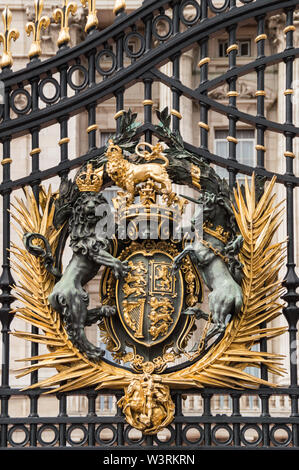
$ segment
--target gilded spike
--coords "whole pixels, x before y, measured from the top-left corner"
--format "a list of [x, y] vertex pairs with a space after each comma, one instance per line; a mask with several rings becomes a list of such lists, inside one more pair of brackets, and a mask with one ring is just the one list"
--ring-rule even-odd
[[85, 32], [88, 33], [92, 28], [96, 28], [98, 25], [98, 20], [96, 6], [96, 0], [81, 0], [82, 6], [86, 7], [88, 3], [88, 13], [87, 22], [85, 28]]
[[42, 54], [41, 43], [41, 32], [42, 28], [47, 29], [50, 24], [50, 18], [47, 16], [42, 16], [42, 13], [44, 4], [44, 0], [35, 0], [34, 4], [35, 8], [35, 21], [28, 22], [26, 26], [26, 32], [29, 37], [33, 33], [33, 41], [30, 48], [28, 56], [31, 60], [34, 57], [38, 57]]
[[115, 3], [113, 11], [114, 14], [117, 15], [126, 9], [126, 4], [125, 0], [115, 0]]
[[12, 20], [12, 14], [9, 8], [7, 6], [2, 13], [2, 18], [4, 26], [4, 33], [0, 33], [0, 43], [3, 42], [3, 52], [2, 57], [0, 62], [0, 66], [2, 69], [6, 67], [11, 67], [13, 63], [13, 60], [10, 45], [12, 38], [15, 42], [19, 37], [19, 31], [16, 29], [10, 29], [11, 24]]
[[64, 46], [68, 44], [70, 40], [69, 27], [69, 15], [71, 14], [74, 16], [77, 11], [77, 4], [74, 2], [70, 2], [67, 0], [63, 0], [63, 4], [62, 8], [56, 8], [53, 13], [53, 18], [56, 23], [61, 22], [61, 27], [59, 35], [57, 42], [58, 47]]

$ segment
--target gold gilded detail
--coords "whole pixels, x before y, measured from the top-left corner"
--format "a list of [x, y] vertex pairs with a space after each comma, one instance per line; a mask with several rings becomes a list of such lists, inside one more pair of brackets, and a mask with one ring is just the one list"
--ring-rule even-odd
[[238, 51], [239, 47], [238, 48], [238, 44], [234, 44], [230, 45], [226, 50], [227, 55], [228, 54], [233, 51], [236, 50], [234, 51]]
[[286, 151], [285, 153], [284, 151], [284, 156], [287, 157], [294, 158], [296, 157], [294, 153], [290, 151]]
[[[121, 148], [109, 140], [109, 146], [106, 155], [108, 159], [107, 168], [107, 172], [109, 176], [115, 184], [125, 191], [118, 193], [118, 197], [126, 201], [127, 207], [133, 203], [136, 192], [136, 185], [152, 180], [161, 185], [161, 191], [165, 198], [172, 203], [175, 195], [172, 191], [171, 181], [166, 170], [169, 162], [167, 158], [162, 154], [163, 149], [160, 143], [153, 146], [147, 143], [139, 143], [136, 147], [136, 154], [151, 163], [139, 164], [133, 164], [124, 158]], [[149, 161], [159, 159], [164, 161], [164, 165]], [[139, 150], [143, 146], [150, 148], [151, 152]]]
[[11, 67], [13, 64], [13, 59], [11, 51], [11, 42], [12, 40], [16, 41], [19, 37], [19, 31], [16, 29], [10, 29], [12, 21], [12, 14], [9, 8], [7, 6], [2, 13], [2, 18], [4, 26], [4, 33], [0, 33], [0, 41], [3, 45], [3, 52], [0, 63], [0, 68]]
[[31, 156], [33, 156], [37, 154], [41, 153], [41, 148], [35, 148], [31, 150], [30, 155]]
[[93, 28], [97, 27], [99, 22], [98, 21], [96, 6], [96, 0], [81, 0], [81, 3], [85, 8], [88, 3], [88, 13], [87, 22], [85, 28], [85, 32], [87, 33]]
[[296, 29], [295, 25], [290, 25], [286, 27], [285, 27], [283, 31], [284, 34], [287, 34], [288, 32], [292, 32], [296, 31]]
[[203, 231], [215, 237], [221, 241], [225, 244], [227, 244], [228, 240], [229, 240], [230, 234], [229, 232], [225, 232], [222, 226], [219, 225], [215, 228], [213, 228], [213, 224], [208, 222], [204, 222], [203, 227]]
[[171, 114], [179, 119], [182, 119], [182, 114], [178, 111], [174, 109], [173, 108], [170, 112]]
[[120, 110], [114, 115], [114, 119], [116, 120], [124, 114], [125, 110]]
[[126, 9], [126, 4], [125, 0], [115, 0], [115, 4], [114, 6], [113, 13], [116, 15], [121, 12], [121, 11]]
[[91, 126], [87, 127], [86, 132], [89, 133], [93, 131], [95, 131], [99, 129], [99, 126], [96, 124], [92, 124], [94, 125], [89, 125]]
[[63, 0], [63, 4], [62, 8], [56, 8], [53, 13], [53, 18], [56, 23], [61, 22], [61, 27], [59, 35], [57, 42], [57, 45], [60, 47], [68, 44], [70, 40], [69, 25], [69, 14], [75, 15], [77, 11], [77, 4], [74, 2], [70, 2], [70, 4], [68, 0]]
[[61, 139], [60, 140], [58, 143], [60, 146], [64, 144], [66, 144], [70, 142], [70, 138], [66, 137]]
[[149, 332], [153, 340], [156, 340], [160, 334], [164, 336], [167, 334], [169, 327], [173, 322], [172, 314], [174, 313], [174, 308], [169, 298], [164, 298], [160, 300], [156, 297], [151, 297], [150, 302], [151, 311], [150, 312], [149, 317], [151, 324]]
[[263, 145], [257, 144], [255, 147], [256, 150], [260, 150], [266, 152], [266, 147]]
[[238, 142], [238, 141], [235, 137], [231, 136], [227, 136], [227, 138], [226, 138], [228, 142], [231, 142], [237, 144]]
[[199, 167], [194, 164], [192, 164], [191, 167], [191, 173], [192, 183], [196, 188], [201, 189], [200, 179], [201, 175], [201, 172]]
[[206, 57], [202, 59], [198, 62], [197, 66], [199, 67], [199, 68], [206, 64], [209, 64], [211, 60], [210, 57]]
[[154, 101], [150, 99], [146, 99], [142, 101], [142, 103], [144, 106], [151, 105], [151, 107], [154, 103]]
[[261, 96], [266, 96], [266, 94], [265, 90], [257, 90], [255, 93], [255, 95], [256, 97]]
[[90, 191], [91, 192], [97, 192], [101, 189], [103, 180], [103, 169], [93, 171], [93, 169], [92, 164], [87, 164], [87, 167], [86, 172], [83, 172], [77, 177], [76, 182], [80, 192]]
[[162, 381], [161, 377], [157, 375], [151, 375], [146, 373], [132, 381], [125, 391], [125, 395], [118, 401], [118, 405], [122, 410], [126, 417], [127, 422], [133, 427], [148, 435], [156, 433], [171, 423], [173, 419], [175, 407], [172, 401], [169, 387], [161, 383]]
[[12, 163], [12, 159], [10, 158], [6, 158], [1, 161], [1, 165], [4, 166], [4, 165]]
[[230, 91], [226, 93], [227, 97], [237, 97], [239, 96], [239, 92], [235, 91]]
[[287, 95], [289, 95], [294, 93], [294, 90], [292, 89], [286, 89], [284, 92], [285, 97]]
[[44, 4], [44, 0], [35, 0], [34, 4], [35, 10], [35, 21], [28, 22], [25, 29], [28, 36], [33, 34], [33, 40], [28, 54], [29, 58], [38, 57], [42, 54], [41, 41], [41, 32], [42, 28], [46, 30], [50, 24], [50, 18], [47, 16], [42, 16], [42, 13]]
[[255, 41], [256, 43], [262, 40], [266, 40], [267, 39], [267, 35], [263, 33], [263, 34], [258, 35], [255, 39]]
[[198, 126], [204, 129], [208, 132], [209, 132], [210, 128], [208, 124], [201, 121], [199, 123], [198, 121]]

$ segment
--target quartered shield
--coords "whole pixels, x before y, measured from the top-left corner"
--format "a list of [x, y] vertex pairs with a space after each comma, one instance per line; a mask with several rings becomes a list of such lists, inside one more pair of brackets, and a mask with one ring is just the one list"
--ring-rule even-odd
[[117, 282], [116, 291], [117, 308], [123, 326], [126, 331], [133, 341], [141, 344], [147, 347], [153, 346], [166, 340], [173, 332], [178, 322], [182, 309], [184, 289], [182, 275], [180, 272], [174, 276], [172, 273], [172, 267], [173, 259], [169, 254], [157, 251], [147, 253], [146, 251], [134, 253], [127, 260], [130, 270], [125, 278]]

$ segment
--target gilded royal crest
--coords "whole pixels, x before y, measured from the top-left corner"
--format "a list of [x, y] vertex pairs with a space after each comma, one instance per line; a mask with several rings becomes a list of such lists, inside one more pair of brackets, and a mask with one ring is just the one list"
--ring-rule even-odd
[[[49, 354], [32, 358], [33, 364], [22, 368], [20, 376], [43, 367], [56, 367], [57, 373], [30, 388], [45, 385], [61, 392], [86, 387], [124, 389], [124, 395], [118, 402], [129, 424], [147, 434], [155, 434], [173, 420], [174, 408], [170, 394], [171, 388], [234, 387], [253, 386], [270, 383], [245, 371], [246, 365], [265, 366], [273, 373], [281, 373], [279, 358], [270, 353], [251, 350], [261, 337], [272, 338], [283, 332], [284, 328], [260, 328], [264, 321], [270, 322], [280, 314], [281, 308], [277, 301], [283, 289], [278, 277], [282, 255], [282, 243], [272, 241], [279, 223], [278, 207], [272, 194], [274, 178], [258, 199], [253, 174], [251, 188], [246, 179], [245, 186], [232, 191], [207, 162], [184, 149], [181, 138], [165, 125], [165, 112], [157, 114], [163, 120], [155, 130], [161, 141], [155, 144], [138, 141], [136, 115], [124, 113], [121, 127], [125, 132], [111, 137], [103, 154], [88, 160], [79, 170], [74, 180], [63, 180], [58, 194], [42, 190], [39, 205], [32, 193], [27, 189], [25, 202], [17, 201], [16, 208], [24, 246], [12, 246], [11, 250], [17, 260], [21, 281], [15, 288], [15, 296], [22, 302], [16, 310], [19, 317], [39, 328], [40, 333], [14, 332], [15, 336], [46, 344]], [[88, 282], [100, 274], [98, 305], [89, 309]], [[86, 326], [98, 324], [101, 339], [98, 345], [87, 338]], [[69, 263], [63, 270], [61, 262], [67, 238], [73, 255]], [[117, 184], [118, 188], [110, 204], [104, 190]], [[175, 183], [189, 188], [189, 193], [184, 195], [175, 191]], [[192, 203], [193, 217], [185, 216]], [[204, 290], [209, 291], [204, 304]]]

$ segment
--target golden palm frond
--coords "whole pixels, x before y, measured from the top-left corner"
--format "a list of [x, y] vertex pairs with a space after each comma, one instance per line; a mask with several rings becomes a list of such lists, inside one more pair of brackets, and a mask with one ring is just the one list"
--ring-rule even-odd
[[268, 327], [263, 325], [280, 316], [282, 307], [280, 299], [284, 289], [278, 275], [284, 261], [284, 242], [273, 243], [273, 238], [279, 226], [281, 213], [280, 204], [275, 203], [276, 197], [272, 193], [275, 182], [275, 177], [271, 181], [260, 200], [256, 202], [255, 191], [255, 180], [253, 175], [250, 189], [246, 177], [245, 184], [245, 200], [238, 184], [235, 196], [236, 207], [234, 211], [240, 232], [244, 240], [240, 255], [240, 260], [243, 265], [244, 278], [242, 283], [243, 299], [243, 305], [241, 313], [230, 322], [221, 341], [210, 349], [207, 354], [193, 365], [177, 373], [168, 374], [164, 378], [165, 383], [198, 387], [207, 386], [238, 387], [254, 387], [260, 384], [275, 386], [244, 371], [245, 367], [249, 366], [260, 367], [263, 363], [270, 373], [281, 375], [284, 371], [277, 363], [282, 359], [281, 355], [265, 352], [251, 350], [252, 346], [259, 343], [262, 338], [273, 338], [285, 332], [287, 328], [281, 327]]
[[[38, 361], [33, 364], [21, 368], [17, 370], [19, 378], [43, 368], [57, 368], [56, 374], [27, 388], [46, 387], [56, 386], [55, 390], [69, 390], [82, 387], [95, 386], [99, 388], [105, 387], [107, 383], [117, 381], [119, 388], [128, 384], [132, 375], [117, 368], [112, 370], [110, 366], [103, 362], [96, 364], [90, 361], [69, 341], [68, 336], [60, 319], [60, 315], [53, 310], [48, 301], [48, 296], [52, 292], [55, 282], [54, 276], [47, 271], [41, 258], [37, 258], [20, 246], [12, 244], [11, 254], [15, 258], [12, 262], [13, 268], [17, 274], [19, 280], [14, 289], [14, 296], [22, 305], [11, 310], [17, 317], [34, 326], [38, 327], [40, 331], [37, 335], [27, 331], [13, 331], [13, 336], [46, 345], [49, 352], [41, 355], [22, 359], [27, 362]], [[18, 198], [13, 206], [12, 216], [20, 227], [19, 234], [22, 239], [24, 233], [30, 232], [39, 233], [49, 240], [52, 252], [56, 249], [60, 231], [53, 228], [54, 206], [52, 202], [53, 196], [50, 187], [48, 192], [42, 191], [43, 200], [39, 208], [31, 191], [25, 190], [26, 202]], [[67, 383], [59, 387], [62, 381]]]

